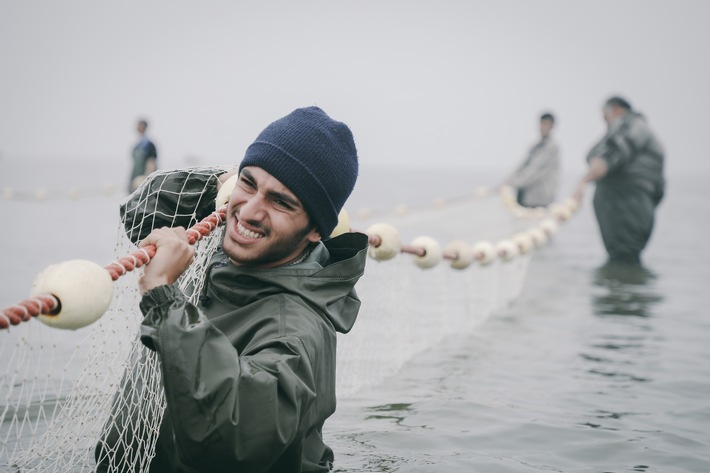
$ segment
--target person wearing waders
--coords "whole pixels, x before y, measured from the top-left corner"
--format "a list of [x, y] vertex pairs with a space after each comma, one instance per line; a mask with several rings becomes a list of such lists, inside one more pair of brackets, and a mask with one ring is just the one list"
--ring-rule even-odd
[[656, 208], [664, 197], [665, 183], [663, 174], [664, 151], [655, 134], [649, 126], [644, 116], [634, 111], [629, 103], [621, 97], [611, 97], [603, 105], [603, 115], [608, 127], [607, 132], [598, 143], [593, 146], [587, 155], [588, 171], [578, 185], [575, 195], [580, 201], [588, 183], [595, 182], [596, 186], [593, 201], [593, 205], [603, 242], [611, 262], [641, 264], [640, 257], [652, 233]]
[[[149, 472], [236, 472], [267, 473], [329, 472], [335, 455], [322, 439], [323, 422], [335, 412], [336, 332], [347, 333], [354, 324], [361, 304], [354, 288], [364, 269], [369, 238], [362, 233], [347, 233], [330, 239], [339, 213], [354, 186], [358, 173], [358, 158], [351, 130], [315, 106], [296, 110], [266, 127], [248, 148], [239, 166], [237, 183], [229, 199], [222, 244], [206, 268], [206, 283], [199, 303], [192, 305], [174, 283], [192, 262], [193, 250], [182, 227], [142, 231], [141, 226], [127, 225], [127, 234], [141, 246], [156, 245], [157, 251], [140, 280], [142, 321], [140, 341], [158, 354], [166, 400], [166, 407]], [[213, 210], [217, 189], [229, 174], [209, 169], [203, 173], [182, 171], [157, 173], [121, 207], [122, 214], [137, 214], [145, 221], [188, 226]], [[97, 471], [106, 471], [146, 448], [129, 431], [108, 427], [96, 447]], [[175, 218], [160, 210], [179, 205], [183, 207]], [[207, 188], [205, 195], [187, 192]]]

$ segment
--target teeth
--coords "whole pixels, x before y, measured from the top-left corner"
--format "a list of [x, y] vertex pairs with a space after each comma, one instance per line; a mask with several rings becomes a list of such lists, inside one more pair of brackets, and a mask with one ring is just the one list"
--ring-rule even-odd
[[237, 225], [237, 230], [239, 234], [247, 238], [251, 238], [253, 239], [260, 238], [264, 236], [263, 234], [251, 231], [242, 226], [240, 222]]

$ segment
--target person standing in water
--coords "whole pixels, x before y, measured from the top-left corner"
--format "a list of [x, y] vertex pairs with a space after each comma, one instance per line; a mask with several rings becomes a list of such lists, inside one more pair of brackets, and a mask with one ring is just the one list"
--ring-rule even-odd
[[588, 170], [580, 182], [575, 195], [580, 202], [588, 183], [596, 182], [593, 204], [603, 242], [611, 262], [640, 264], [640, 255], [648, 243], [654, 225], [655, 211], [665, 193], [664, 164], [664, 149], [643, 116], [633, 110], [629, 102], [623, 98], [616, 96], [608, 99], [602, 108], [603, 116], [608, 128], [606, 133], [597, 144], [592, 147], [587, 156]]
[[[157, 251], [140, 278], [142, 322], [141, 341], [159, 357], [166, 407], [149, 472], [153, 473], [242, 471], [267, 473], [332, 471], [333, 451], [325, 444], [322, 431], [325, 421], [335, 412], [336, 332], [348, 333], [356, 320], [361, 305], [354, 286], [364, 271], [369, 237], [360, 233], [347, 233], [330, 239], [343, 205], [353, 189], [358, 175], [358, 158], [353, 136], [347, 124], [331, 119], [320, 107], [300, 108], [268, 125], [248, 148], [238, 170], [238, 179], [229, 199], [222, 244], [208, 265], [203, 295], [198, 303], [191, 303], [175, 283], [192, 261], [194, 248], [189, 245], [185, 228], [195, 217], [214, 211], [216, 193], [231, 173], [209, 172], [157, 172], [122, 207], [120, 212], [140, 216], [152, 225], [126, 225], [127, 236], [142, 247], [155, 244]], [[118, 430], [115, 424], [105, 432], [96, 448], [97, 472], [106, 472], [140, 452], [145, 442], [130, 429]], [[117, 419], [125, 419], [120, 401], [114, 406]], [[180, 207], [174, 219], [159, 210]], [[125, 423], [139, 425], [134, 418]], [[172, 226], [151, 230], [163, 224]]]
[[140, 137], [138, 142], [134, 147], [132, 153], [133, 164], [128, 187], [128, 192], [131, 193], [136, 190], [149, 174], [157, 170], [157, 150], [154, 144], [146, 135], [146, 131], [148, 127], [148, 122], [143, 119], [138, 121], [136, 129]]
[[510, 176], [503, 183], [512, 187], [517, 191], [517, 203], [523, 206], [530, 207], [547, 206], [553, 202], [557, 191], [559, 175], [559, 151], [556, 143], [550, 135], [555, 123], [555, 117], [550, 113], [545, 113], [540, 118], [539, 127], [540, 139], [529, 151], [527, 156]]

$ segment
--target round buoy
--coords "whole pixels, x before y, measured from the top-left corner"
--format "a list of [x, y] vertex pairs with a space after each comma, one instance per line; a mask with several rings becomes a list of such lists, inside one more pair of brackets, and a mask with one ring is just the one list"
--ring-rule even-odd
[[495, 260], [496, 256], [496, 252], [495, 248], [493, 244], [487, 241], [482, 241], [475, 244], [472, 250], [474, 254], [474, 258], [479, 264], [483, 265], [487, 265], [491, 263]]
[[518, 247], [516, 243], [509, 239], [504, 239], [499, 241], [496, 245], [496, 253], [499, 258], [503, 261], [509, 261], [513, 259], [519, 255], [519, 251]]
[[330, 237], [333, 238], [338, 236], [342, 234], [350, 232], [350, 225], [349, 216], [344, 207], [340, 212], [338, 216], [338, 223], [331, 233]]
[[511, 206], [511, 211], [514, 216], [521, 218], [526, 218], [531, 216], [530, 211], [531, 210], [523, 206], [517, 205], [513, 205], [515, 206]]
[[561, 222], [567, 221], [571, 217], [571, 213], [570, 208], [562, 204], [557, 203], [552, 205], [550, 209], [551, 214]]
[[565, 205], [570, 209], [571, 213], [574, 213], [579, 207], [579, 201], [577, 198], [573, 197], [568, 197], [564, 202]]
[[67, 194], [69, 198], [76, 200], [77, 199], [80, 197], [80, 191], [78, 188], [74, 187], [69, 189]]
[[44, 189], [38, 189], [35, 193], [35, 197], [38, 201], [42, 201], [46, 200], [48, 196], [48, 192]]
[[501, 197], [510, 198], [515, 198], [516, 196], [515, 190], [512, 186], [508, 185], [504, 185], [499, 188], [499, 193]]
[[110, 274], [102, 267], [90, 261], [82, 260], [71, 260], [58, 264], [49, 266], [39, 274], [33, 283], [31, 291], [31, 296], [42, 294], [51, 294], [59, 300], [58, 312], [54, 315], [38, 315], [39, 320], [48, 325], [57, 328], [74, 330], [88, 325], [99, 319], [107, 309], [112, 299], [113, 284]]
[[441, 247], [437, 241], [430, 237], [426, 236], [421, 236], [416, 238], [412, 241], [411, 246], [423, 249], [426, 253], [422, 256], [414, 256], [414, 261], [416, 265], [423, 269], [428, 269], [437, 265], [443, 259], [443, 253]]
[[447, 253], [454, 253], [457, 255], [455, 259], [451, 260], [451, 267], [459, 270], [467, 268], [474, 260], [474, 256], [473, 249], [464, 240], [456, 240], [451, 242], [446, 246], [445, 251]]
[[547, 215], [547, 208], [543, 206], [539, 206], [531, 209], [531, 216], [537, 218], [541, 218]]
[[13, 198], [14, 192], [13, 188], [9, 187], [7, 187], [3, 189], [3, 198], [7, 200], [9, 200]]
[[446, 199], [442, 198], [436, 198], [433, 202], [434, 207], [438, 209], [440, 209], [445, 208], [447, 203]]
[[233, 191], [237, 183], [239, 178], [239, 174], [234, 174], [225, 181], [221, 186], [219, 190], [215, 199], [216, 209], [219, 209], [228, 202]]
[[490, 190], [486, 187], [479, 187], [474, 190], [474, 196], [477, 198], [484, 198], [489, 196], [490, 194]]
[[111, 195], [114, 191], [115, 193], [115, 186], [112, 184], [108, 183], [103, 186], [102, 191], [107, 195]]
[[397, 255], [400, 251], [401, 245], [399, 234], [396, 228], [389, 224], [385, 223], [376, 223], [369, 227], [365, 234], [379, 238], [380, 244], [377, 246], [370, 245], [368, 251], [368, 255], [375, 260], [382, 261], [390, 259]]
[[406, 205], [402, 204], [398, 204], [394, 209], [395, 213], [400, 216], [406, 215], [409, 211], [409, 209]]
[[540, 228], [545, 232], [548, 237], [552, 237], [557, 233], [559, 226], [555, 220], [551, 218], [547, 218], [540, 223]]
[[371, 212], [370, 209], [366, 208], [360, 208], [357, 213], [357, 217], [361, 219], [367, 219], [371, 216]]
[[536, 247], [539, 247], [543, 245], [547, 242], [547, 236], [545, 232], [541, 228], [537, 227], [533, 227], [527, 231], [528, 234], [532, 239]]
[[523, 232], [516, 234], [512, 237], [513, 242], [518, 246], [519, 253], [523, 255], [528, 253], [535, 245], [535, 244], [531, 236], [528, 233]]

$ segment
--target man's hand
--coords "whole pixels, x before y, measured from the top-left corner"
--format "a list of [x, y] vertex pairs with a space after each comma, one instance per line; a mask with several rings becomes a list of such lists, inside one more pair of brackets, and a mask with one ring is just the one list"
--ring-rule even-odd
[[139, 283], [140, 292], [144, 293], [153, 288], [163, 285], [173, 284], [192, 262], [195, 250], [188, 242], [186, 230], [182, 227], [172, 228], [165, 227], [153, 230], [139, 245], [141, 248], [150, 245], [156, 245], [156, 254], [145, 268]]
[[573, 196], [577, 201], [580, 205], [581, 205], [584, 194], [584, 192], [588, 183], [587, 181], [583, 179], [579, 183], [573, 195]]
[[608, 172], [608, 166], [605, 160], [600, 157], [592, 157], [589, 161], [589, 166], [587, 172], [580, 182], [574, 194], [574, 196], [581, 205], [584, 192], [589, 182], [595, 182], [606, 176]]

